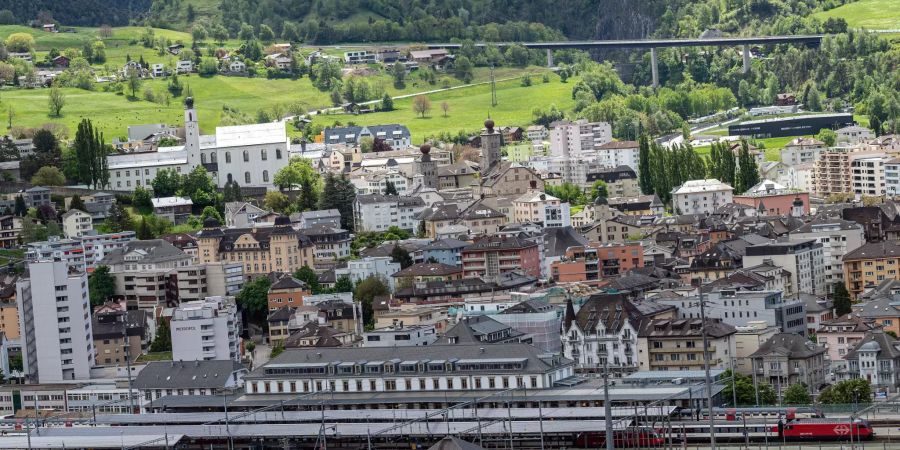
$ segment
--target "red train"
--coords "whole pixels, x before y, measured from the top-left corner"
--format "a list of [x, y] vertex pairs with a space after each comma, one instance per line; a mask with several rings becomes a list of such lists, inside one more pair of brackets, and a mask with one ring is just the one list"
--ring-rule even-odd
[[[760, 441], [765, 440], [804, 441], [802, 440], [819, 441], [835, 440], [840, 441], [856, 441], [869, 440], [874, 437], [874, 433], [867, 421], [857, 419], [852, 422], [846, 419], [799, 419], [780, 423], [776, 421], [762, 421], [755, 420], [716, 422], [715, 427], [717, 440], [740, 442], [745, 440]], [[671, 433], [664, 429], [657, 429], [658, 434], [665, 440], [671, 437], [675, 441], [704, 442], [709, 441], [709, 423], [703, 421], [699, 422], [672, 422]]]
[[[614, 440], [614, 446], [618, 448], [640, 448], [657, 447], [665, 444], [664, 438], [652, 428], [646, 427], [629, 427], [625, 429], [613, 432]], [[606, 433], [603, 431], [591, 431], [579, 433], [575, 438], [573, 446], [577, 448], [603, 448], [606, 444]]]

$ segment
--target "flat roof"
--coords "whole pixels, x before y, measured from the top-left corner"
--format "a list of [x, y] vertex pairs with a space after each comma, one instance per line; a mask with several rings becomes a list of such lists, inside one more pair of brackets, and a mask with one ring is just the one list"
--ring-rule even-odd
[[257, 124], [217, 127], [215, 136], [216, 142], [216, 147], [221, 148], [267, 144], [288, 143], [285, 122], [279, 122]]

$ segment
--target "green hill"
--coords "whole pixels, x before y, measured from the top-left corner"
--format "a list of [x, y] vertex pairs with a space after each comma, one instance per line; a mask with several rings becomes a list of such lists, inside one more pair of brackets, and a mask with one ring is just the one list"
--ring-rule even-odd
[[859, 0], [830, 10], [817, 13], [813, 16], [823, 20], [830, 18], [842, 18], [847, 21], [849, 26], [876, 30], [900, 30], [900, 0]]

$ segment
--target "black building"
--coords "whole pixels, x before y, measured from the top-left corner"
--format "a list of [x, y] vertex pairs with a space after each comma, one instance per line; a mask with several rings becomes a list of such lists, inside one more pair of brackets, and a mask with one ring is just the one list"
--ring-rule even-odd
[[733, 136], [739, 135], [759, 138], [782, 137], [809, 135], [817, 134], [821, 129], [836, 129], [855, 124], [854, 123], [852, 114], [824, 114], [820, 115], [809, 115], [748, 121], [742, 123], [729, 126], [729, 134]]

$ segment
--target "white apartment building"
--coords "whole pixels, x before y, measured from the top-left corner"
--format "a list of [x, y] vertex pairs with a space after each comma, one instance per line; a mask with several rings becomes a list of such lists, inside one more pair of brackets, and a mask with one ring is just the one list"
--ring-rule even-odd
[[733, 188], [729, 185], [722, 182], [716, 179], [706, 179], [702, 180], [691, 180], [686, 182], [672, 191], [672, 199], [674, 210], [681, 214], [698, 214], [702, 213], [711, 214], [718, 208], [726, 204], [732, 203], [733, 197]]
[[424, 346], [433, 344], [437, 339], [437, 332], [434, 324], [419, 324], [408, 326], [398, 322], [389, 326], [372, 330], [363, 334], [362, 339], [362, 347], [390, 347], [413, 346]]
[[425, 207], [424, 201], [419, 197], [411, 197], [375, 194], [357, 195], [354, 204], [355, 231], [359, 232], [366, 231], [373, 231], [382, 232], [393, 226], [412, 232], [417, 232], [419, 221], [416, 217], [420, 214]]
[[893, 158], [884, 162], [885, 194], [892, 197], [895, 196], [900, 195], [900, 158]]
[[598, 151], [598, 161], [601, 166], [608, 167], [617, 167], [623, 165], [628, 166], [637, 173], [639, 172], [639, 143], [635, 141], [613, 141], [604, 144], [597, 147]]
[[589, 372], [603, 371], [606, 366], [612, 373], [630, 373], [638, 370], [639, 359], [637, 355], [638, 337], [640, 329], [640, 315], [633, 304], [620, 295], [604, 295], [590, 298], [580, 307], [573, 318], [567, 316], [562, 335], [562, 352], [563, 356], [576, 362], [578, 371]]
[[514, 215], [513, 213], [514, 221], [518, 223], [531, 222], [541, 223], [545, 227], [556, 227], [571, 226], [571, 221], [570, 206], [568, 202], [561, 202], [560, 199], [540, 191], [531, 191], [521, 196], [513, 201]]
[[747, 247], [743, 262], [745, 268], [765, 263], [773, 264], [782, 267], [791, 274], [791, 284], [796, 292], [815, 294], [825, 294], [825, 264], [823, 244], [813, 239], [806, 240], [774, 241]]
[[790, 165], [809, 164], [814, 163], [819, 159], [819, 155], [827, 148], [824, 142], [814, 138], [802, 137], [790, 141], [781, 151], [781, 161], [785, 164]]
[[[765, 322], [768, 326], [777, 327], [781, 332], [790, 333], [805, 333], [806, 326], [805, 302], [796, 298], [784, 298], [782, 291], [745, 291], [730, 289], [723, 289], [707, 293], [704, 297], [706, 308], [705, 314], [708, 319], [714, 319], [736, 327], [745, 325], [750, 321], [756, 321]], [[677, 308], [679, 316], [686, 319], [695, 319], [701, 317], [698, 296], [687, 296], [680, 298], [661, 298], [656, 301], [664, 305], [670, 305]]]
[[164, 170], [172, 170], [180, 174], [185, 174], [191, 171], [194, 165], [189, 164], [187, 151], [184, 146], [175, 146], [173, 147], [160, 147], [154, 152], [115, 154], [107, 156], [107, 162], [109, 170], [109, 187], [118, 191], [130, 191], [139, 186], [145, 187], [150, 186], [159, 171]]
[[852, 191], [857, 194], [868, 196], [882, 196], [886, 194], [885, 164], [894, 158], [881, 154], [855, 158], [851, 157], [850, 163]]
[[72, 380], [85, 380], [90, 378], [90, 370], [94, 363], [94, 355], [88, 282], [86, 272], [71, 269], [65, 261], [44, 260], [28, 264], [28, 276], [17, 283], [16, 300], [19, 312], [23, 354], [23, 369], [28, 381], [32, 383], [55, 383]]
[[350, 180], [356, 191], [357, 195], [384, 194], [388, 184], [391, 182], [399, 195], [406, 195], [414, 188], [412, 180], [397, 170], [378, 170], [376, 171], [364, 171], [355, 172], [350, 175]]
[[241, 318], [233, 298], [229, 297], [207, 297], [206, 299], [184, 303], [174, 310], [170, 324], [172, 347], [172, 357], [174, 361], [215, 360], [231, 360], [239, 362], [241, 357]]
[[865, 143], [876, 137], [874, 133], [871, 129], [857, 125], [851, 125], [835, 130], [837, 137], [837, 142], [842, 143], [856, 144]]
[[812, 239], [822, 245], [824, 270], [825, 293], [833, 293], [833, 283], [844, 281], [844, 275], [842, 258], [845, 254], [862, 246], [865, 242], [863, 226], [855, 222], [834, 218], [821, 217], [813, 220], [790, 233], [790, 240], [795, 241], [804, 241]]
[[401, 270], [401, 266], [390, 257], [368, 257], [360, 259], [347, 261], [347, 267], [335, 269], [335, 277], [339, 278], [343, 276], [347, 276], [355, 283], [356, 283], [372, 276], [379, 277], [393, 292], [394, 288], [394, 280], [392, 275]]
[[90, 233], [93, 229], [91, 215], [78, 209], [71, 209], [62, 215], [62, 226], [64, 235], [68, 238], [76, 238]]
[[30, 262], [42, 260], [53, 260], [57, 259], [65, 261], [73, 268], [82, 271], [92, 269], [109, 253], [116, 249], [123, 248], [127, 243], [135, 240], [135, 231], [124, 231], [122, 232], [97, 235], [87, 235], [72, 239], [63, 239], [57, 236], [52, 236], [46, 241], [34, 242], [27, 244], [26, 259]]
[[555, 156], [576, 157], [583, 153], [592, 152], [601, 146], [612, 141], [612, 135], [611, 124], [604, 122], [589, 122], [583, 118], [574, 122], [564, 121], [555, 122], [551, 124], [550, 139], [550, 155]]

